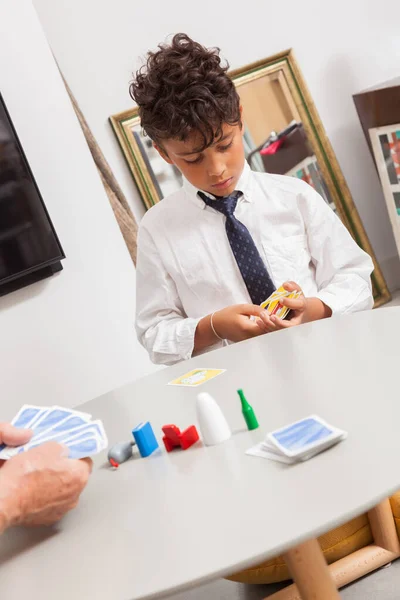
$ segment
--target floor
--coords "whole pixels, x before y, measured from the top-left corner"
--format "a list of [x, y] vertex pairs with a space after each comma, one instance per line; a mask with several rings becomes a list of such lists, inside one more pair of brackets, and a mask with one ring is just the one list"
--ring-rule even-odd
[[[341, 590], [340, 595], [343, 600], [400, 600], [400, 559], [388, 567], [381, 569]], [[279, 586], [249, 586], [235, 583], [224, 580], [219, 580], [195, 589], [171, 596], [169, 600], [263, 600], [279, 589]], [[384, 307], [400, 306], [400, 290], [393, 294], [392, 301]]]

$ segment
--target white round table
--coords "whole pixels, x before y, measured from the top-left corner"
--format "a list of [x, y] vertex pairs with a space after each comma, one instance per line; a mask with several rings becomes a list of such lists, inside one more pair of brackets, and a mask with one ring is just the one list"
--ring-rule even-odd
[[[242, 569], [283, 553], [304, 598], [337, 598], [336, 585], [341, 585], [399, 556], [399, 544], [386, 498], [400, 487], [400, 403], [398, 395], [400, 367], [400, 308], [390, 308], [322, 321], [262, 337], [216, 351], [162, 371], [82, 405], [82, 409], [103, 420], [111, 444], [130, 439], [131, 429], [143, 420], [150, 420], [162, 450], [145, 459], [135, 458], [113, 470], [106, 462], [106, 452], [96, 457], [93, 475], [77, 509], [53, 529], [8, 530], [0, 540], [0, 597], [15, 600], [140, 600], [160, 597]], [[348, 439], [307, 462], [291, 466], [245, 455], [246, 450], [264, 438], [267, 432], [313, 413], [349, 432]], [[200, 390], [210, 392], [221, 406], [235, 434], [229, 441], [215, 447], [194, 446], [187, 451], [164, 452], [161, 427], [170, 422], [183, 429], [195, 422], [195, 399]], [[349, 557], [332, 565], [330, 575], [315, 537], [370, 509], [370, 519], [375, 541], [366, 554]], [[196, 389], [165, 385], [193, 368], [227, 368], [227, 372]], [[242, 388], [256, 413], [261, 427], [251, 432], [246, 430], [236, 389]], [[299, 598], [296, 586], [292, 586], [278, 593], [275, 598]], [[38, 403], [38, 398], [26, 398], [27, 402]]]

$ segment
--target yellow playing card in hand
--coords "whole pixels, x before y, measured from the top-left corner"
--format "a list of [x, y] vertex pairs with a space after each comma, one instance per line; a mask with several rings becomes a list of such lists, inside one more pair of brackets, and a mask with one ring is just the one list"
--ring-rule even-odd
[[276, 291], [271, 294], [269, 298], [262, 303], [261, 306], [263, 308], [267, 311], [269, 315], [275, 315], [284, 320], [289, 313], [290, 309], [289, 308], [280, 304], [280, 299], [284, 298], [288, 298], [295, 299], [302, 295], [302, 291], [294, 291], [290, 292], [286, 290], [282, 285]]

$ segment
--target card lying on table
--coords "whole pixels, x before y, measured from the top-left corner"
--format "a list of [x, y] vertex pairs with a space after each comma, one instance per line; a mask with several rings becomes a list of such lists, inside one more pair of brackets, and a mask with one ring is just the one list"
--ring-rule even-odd
[[249, 449], [246, 453], [250, 455], [267, 458], [288, 464], [307, 460], [346, 438], [348, 433], [332, 426], [316, 415], [312, 415], [294, 423], [267, 434], [266, 439], [262, 442], [254, 447]]
[[105, 449], [108, 445], [107, 437], [101, 420], [92, 421], [90, 414], [58, 406], [44, 407], [29, 405], [24, 405], [11, 422], [16, 427], [33, 430], [33, 436], [27, 444], [17, 447], [11, 447], [0, 444], [0, 460], [7, 460], [15, 455], [40, 445], [48, 441], [55, 441], [68, 446], [70, 458], [83, 458], [91, 456]]

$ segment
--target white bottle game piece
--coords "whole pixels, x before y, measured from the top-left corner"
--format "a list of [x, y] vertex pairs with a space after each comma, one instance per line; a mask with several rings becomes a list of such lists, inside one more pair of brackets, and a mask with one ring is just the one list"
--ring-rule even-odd
[[231, 437], [231, 431], [221, 409], [213, 397], [208, 393], [200, 393], [197, 397], [196, 405], [197, 419], [205, 445], [209, 446], [218, 444], [223, 442]]

